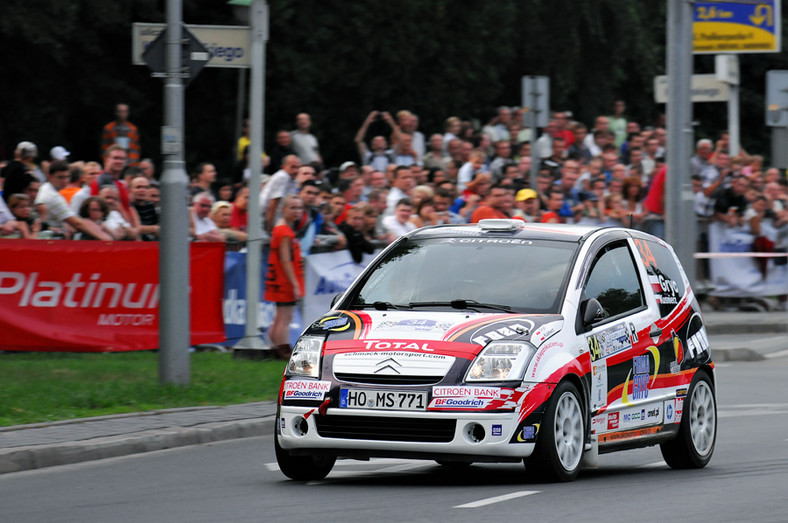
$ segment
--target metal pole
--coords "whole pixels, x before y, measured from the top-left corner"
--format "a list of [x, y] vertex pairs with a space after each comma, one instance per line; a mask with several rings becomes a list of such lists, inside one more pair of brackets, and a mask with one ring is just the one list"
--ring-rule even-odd
[[[740, 143], [739, 90], [739, 83], [729, 83], [728, 115], [729, 153], [731, 157], [739, 155]], [[736, 65], [735, 69], [738, 71], [738, 55], [732, 55], [731, 61], [735, 61]]]
[[531, 152], [530, 181], [530, 188], [537, 192], [538, 188], [537, 179], [541, 160], [539, 156], [536, 143], [538, 130], [537, 126], [538, 118], [538, 95], [536, 86], [537, 82], [535, 76], [532, 83], [531, 101], [531, 111], [529, 116], [531, 125]]
[[667, 59], [668, 92], [667, 111], [667, 120], [668, 144], [664, 215], [665, 225], [665, 238], [673, 247], [681, 261], [691, 285], [695, 284], [695, 265], [694, 254], [696, 246], [696, 221], [692, 205], [693, 199], [689, 168], [693, 135], [692, 123], [691, 80], [693, 66], [692, 43], [692, 4], [690, 0], [668, 0]]
[[159, 268], [160, 280], [160, 327], [159, 376], [161, 384], [188, 385], [190, 380], [190, 361], [189, 354], [190, 332], [189, 279], [189, 251], [187, 193], [187, 179], [184, 168], [183, 149], [184, 108], [182, 70], [181, 0], [167, 0], [166, 70], [167, 74], [164, 90], [165, 126], [161, 131], [177, 138], [164, 152], [164, 168], [161, 180], [161, 227]]
[[233, 348], [260, 350], [266, 349], [260, 338], [258, 327], [261, 269], [261, 248], [262, 228], [259, 196], [261, 187], [262, 145], [264, 139], [265, 55], [265, 46], [268, 36], [268, 4], [263, 0], [253, 0], [251, 7], [252, 33], [250, 101], [250, 132], [249, 165], [250, 169], [247, 234], [248, 238], [246, 281], [246, 321], [244, 338]]
[[233, 158], [233, 163], [237, 162], [238, 158], [242, 158], [243, 151], [238, 150], [238, 140], [241, 135], [243, 125], [246, 94], [247, 72], [247, 68], [240, 68], [238, 74], [238, 83], [236, 107], [235, 130], [236, 148], [234, 149], [236, 153], [236, 157]]

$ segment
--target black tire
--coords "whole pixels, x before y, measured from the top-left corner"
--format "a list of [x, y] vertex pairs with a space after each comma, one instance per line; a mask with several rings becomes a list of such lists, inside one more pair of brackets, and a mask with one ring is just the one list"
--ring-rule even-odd
[[535, 479], [554, 482], [567, 482], [575, 479], [580, 470], [584, 448], [586, 431], [585, 422], [586, 417], [579, 392], [573, 383], [565, 381], [560, 383], [550, 398], [537, 437], [534, 453], [524, 461], [527, 474]]
[[289, 478], [296, 481], [312, 481], [324, 479], [331, 471], [336, 461], [336, 456], [293, 456], [286, 450], [280, 447], [276, 433], [274, 435], [275, 452], [278, 465], [282, 473]]
[[715, 447], [717, 430], [717, 417], [716, 402], [713, 384], [706, 370], [698, 370], [693, 378], [683, 406], [683, 413], [677, 437], [660, 445], [662, 455], [668, 465], [675, 469], [693, 469], [706, 467], [711, 458]]

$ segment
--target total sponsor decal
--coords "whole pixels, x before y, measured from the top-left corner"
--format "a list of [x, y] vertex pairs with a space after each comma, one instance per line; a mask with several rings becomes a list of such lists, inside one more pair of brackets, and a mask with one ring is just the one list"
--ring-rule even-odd
[[362, 340], [363, 347], [369, 350], [385, 350], [389, 349], [415, 351], [434, 351], [434, 349], [429, 347], [429, 343], [425, 342], [421, 343], [409, 341], [398, 341], [376, 340]]
[[324, 396], [330, 389], [331, 385], [331, 381], [296, 380], [285, 381], [284, 388], [284, 394], [283, 399], [288, 400], [323, 400]]

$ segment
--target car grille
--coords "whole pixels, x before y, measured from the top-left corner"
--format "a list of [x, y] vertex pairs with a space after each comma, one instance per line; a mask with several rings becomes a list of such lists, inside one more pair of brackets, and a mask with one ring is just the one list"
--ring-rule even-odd
[[334, 415], [314, 416], [318, 433], [321, 437], [330, 438], [357, 439], [387, 441], [428, 442], [433, 443], [446, 443], [452, 441], [455, 432], [456, 420], [450, 419], [429, 419], [377, 417]]
[[440, 383], [444, 376], [426, 376], [376, 375], [349, 373], [335, 373], [335, 377], [340, 381], [370, 384], [397, 385], [428, 385]]

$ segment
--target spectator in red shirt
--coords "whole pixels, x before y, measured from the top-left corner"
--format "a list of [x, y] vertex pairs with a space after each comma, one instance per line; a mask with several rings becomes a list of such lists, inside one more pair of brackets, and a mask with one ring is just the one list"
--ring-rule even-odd
[[654, 177], [650, 185], [647, 195], [643, 202], [643, 209], [648, 213], [645, 218], [644, 227], [647, 232], [660, 238], [664, 239], [664, 197], [667, 166], [662, 166]]

